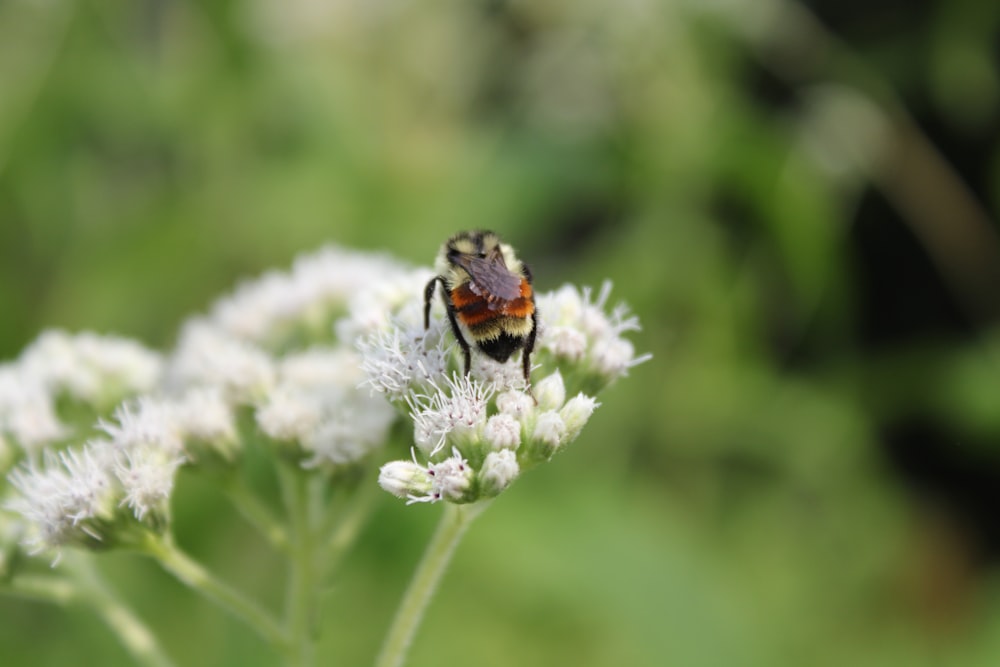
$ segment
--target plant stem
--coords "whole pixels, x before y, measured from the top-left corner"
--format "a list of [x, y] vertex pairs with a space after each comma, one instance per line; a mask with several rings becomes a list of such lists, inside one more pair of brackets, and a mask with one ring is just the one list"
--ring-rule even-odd
[[47, 602], [62, 606], [71, 604], [88, 605], [94, 609], [132, 657], [136, 664], [151, 667], [173, 667], [173, 663], [162, 650], [151, 631], [107, 586], [104, 581], [85, 559], [70, 556], [66, 558], [76, 576], [73, 581], [54, 576], [20, 575], [1, 587], [0, 591], [28, 599]]
[[311, 477], [305, 470], [284, 462], [279, 467], [280, 478], [290, 521], [290, 554], [291, 560], [286, 603], [286, 619], [289, 642], [286, 655], [288, 664], [305, 667], [313, 664], [318, 617], [316, 582], [315, 512], [317, 508], [315, 500], [316, 488], [311, 486]]
[[226, 491], [233, 505], [242, 516], [260, 532], [271, 545], [281, 552], [287, 552], [289, 539], [287, 531], [271, 510], [261, 501], [260, 497], [248, 488], [245, 481], [237, 475], [226, 483]]
[[79, 589], [74, 583], [65, 579], [53, 576], [25, 575], [18, 575], [11, 580], [0, 585], [0, 593], [35, 601], [46, 602], [62, 606], [81, 601], [81, 597]]
[[147, 665], [151, 667], [172, 667], [173, 663], [162, 650], [155, 637], [146, 625], [118, 597], [109, 587], [104, 579], [90, 561], [87, 554], [74, 554], [65, 561], [83, 585], [82, 595], [86, 598], [86, 602], [94, 608], [107, 625], [116, 635], [138, 664]]
[[362, 527], [374, 508], [376, 499], [381, 497], [381, 490], [373, 478], [365, 475], [357, 486], [351, 489], [352, 493], [346, 505], [341, 512], [329, 515], [331, 520], [325, 523], [319, 534], [324, 541], [321, 559], [324, 574], [334, 571], [348, 549], [355, 541]]
[[247, 623], [272, 645], [280, 649], [287, 645], [287, 639], [283, 631], [271, 615], [240, 593], [217, 579], [197, 562], [176, 547], [171, 537], [151, 536], [143, 546], [144, 553], [156, 558], [165, 569], [181, 581], [229, 611]]
[[484, 511], [490, 501], [484, 501], [471, 505], [446, 504], [441, 519], [403, 598], [375, 663], [376, 667], [401, 667], [431, 597], [435, 591], [456, 547], [472, 520]]

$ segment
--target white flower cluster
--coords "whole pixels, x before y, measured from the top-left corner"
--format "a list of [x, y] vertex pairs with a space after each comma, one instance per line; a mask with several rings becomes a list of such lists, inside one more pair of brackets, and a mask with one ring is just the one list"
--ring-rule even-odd
[[152, 391], [160, 381], [163, 363], [160, 355], [129, 339], [111, 336], [102, 336], [89, 332], [73, 334], [57, 330], [43, 332], [21, 355], [20, 364], [26, 373], [42, 382], [53, 395], [64, 392], [77, 399], [98, 406], [117, 402], [124, 396]]
[[128, 396], [150, 391], [160, 380], [163, 364], [160, 356], [132, 340], [86, 332], [74, 335], [61, 331], [53, 330], [42, 333], [15, 361], [0, 365], [0, 439], [14, 442], [30, 457], [35, 458], [47, 447], [70, 436], [70, 429], [60, 421], [56, 411], [56, 400], [64, 396], [99, 409], [109, 408]]
[[552, 292], [538, 295], [538, 309], [544, 319], [539, 334], [539, 346], [553, 354], [558, 363], [567, 363], [607, 384], [627, 374], [629, 369], [652, 358], [647, 354], [636, 357], [633, 343], [622, 337], [622, 333], [639, 330], [638, 318], [629, 314], [627, 307], [619, 303], [608, 316], [604, 311], [611, 289], [611, 283], [605, 281], [597, 297], [593, 301], [590, 288], [580, 289], [570, 284]]
[[[244, 282], [230, 295], [217, 301], [211, 309], [208, 319], [217, 328], [235, 338], [263, 345], [274, 345], [292, 330], [303, 327], [314, 332], [321, 330], [331, 323], [335, 317], [349, 312], [351, 316], [340, 334], [351, 334], [351, 329], [368, 330], [390, 310], [389, 306], [409, 299], [413, 293], [412, 286], [421, 280], [412, 270], [393, 258], [382, 254], [364, 253], [328, 246], [316, 252], [298, 257], [289, 272], [272, 271], [255, 280]], [[419, 274], [425, 283], [429, 276], [424, 272]], [[354, 337], [341, 335], [341, 340], [351, 341]]]
[[[24, 462], [7, 477], [14, 492], [2, 505], [21, 519], [16, 529], [36, 550], [57, 549], [68, 544], [113, 545], [166, 526], [176, 473], [181, 465], [199, 465], [209, 459], [229, 465], [239, 457], [242, 441], [235, 414], [250, 415], [243, 428], [256, 429], [278, 454], [311, 469], [357, 465], [388, 440], [393, 423], [405, 409], [412, 420], [415, 444], [409, 459], [383, 465], [379, 481], [384, 489], [411, 502], [471, 502], [500, 494], [523, 471], [547, 460], [576, 437], [598, 405], [592, 395], [642, 361], [622, 334], [639, 327], [621, 306], [605, 314], [608, 286], [593, 300], [589, 291], [568, 287], [536, 297], [540, 319], [534, 386], [526, 388], [518, 362], [500, 364], [474, 353], [471, 375], [460, 375], [461, 357], [439, 303], [434, 304], [431, 326], [425, 329], [422, 296], [431, 271], [413, 269], [384, 256], [327, 248], [297, 260], [288, 272], [272, 272], [241, 286], [183, 327], [175, 350], [165, 359], [130, 341], [87, 334], [45, 333], [19, 359], [0, 368], [0, 470], [21, 458]], [[96, 421], [100, 436], [77, 442], [57, 410], [66, 396], [99, 415], [124, 398], [136, 397], [121, 404], [111, 419]], [[0, 517], [0, 533], [12, 527]]]
[[[392, 328], [375, 332], [359, 342], [367, 386], [408, 407], [414, 431], [414, 449], [409, 460], [390, 461], [381, 468], [379, 482], [385, 490], [411, 503], [444, 501], [467, 503], [494, 496], [507, 488], [520, 473], [547, 460], [578, 436], [598, 404], [592, 395], [650, 357], [635, 355], [633, 344], [621, 335], [638, 329], [638, 322], [622, 305], [605, 314], [610, 287], [607, 283], [593, 300], [590, 291], [569, 286], [537, 296], [540, 326], [534, 375], [550, 371], [530, 388], [524, 387], [518, 363], [498, 364], [477, 353], [469, 376], [459, 376], [454, 347], [442, 347], [443, 318], [437, 317], [427, 332], [419, 322], [395, 322]], [[418, 462], [418, 452], [426, 462]]]
[[306, 455], [303, 466], [313, 467], [325, 464], [340, 465], [354, 463], [385, 442], [396, 414], [391, 405], [383, 398], [358, 389], [361, 379], [360, 358], [354, 351], [344, 348], [310, 350], [285, 357], [279, 365], [277, 384], [256, 410], [256, 422], [260, 429], [275, 441], [297, 443]]
[[[537, 384], [536, 398], [514, 388], [494, 396], [494, 388], [467, 377], [460, 379], [450, 378], [435, 395], [413, 398], [411, 403], [415, 445], [429, 460], [422, 466], [413, 453], [412, 460], [392, 461], [381, 468], [379, 482], [385, 490], [412, 503], [445, 500], [463, 503], [497, 495], [511, 484], [521, 472], [549, 459], [566, 444], [576, 438], [598, 404], [594, 398], [581, 393], [567, 401], [563, 380], [558, 370]], [[438, 454], [450, 443], [451, 456], [440, 460]]]
[[36, 550], [55, 549], [74, 543], [104, 543], [106, 547], [138, 534], [128, 529], [131, 524], [155, 529], [164, 526], [169, 514], [168, 504], [177, 468], [188, 459], [197, 456], [192, 444], [211, 440], [224, 454], [237, 436], [232, 414], [216, 392], [197, 390], [176, 400], [143, 399], [121, 405], [111, 420], [100, 420], [99, 427], [107, 436], [90, 440], [81, 447], [56, 452], [46, 451], [41, 462], [30, 461], [10, 474], [9, 480], [18, 493], [6, 506], [27, 520], [29, 542]]
[[[34, 550], [55, 549], [67, 544], [112, 545], [135, 534], [128, 526], [160, 530], [169, 517], [169, 501], [178, 467], [213, 461], [229, 464], [239, 456], [242, 444], [235, 417], [236, 410], [249, 410], [258, 429], [280, 447], [292, 447], [303, 467], [352, 465], [384, 443], [397, 414], [385, 397], [359, 386], [363, 380], [360, 356], [347, 336], [384, 327], [387, 313], [414, 318], [421, 316], [418, 297], [429, 275], [382, 256], [330, 248], [299, 258], [288, 272], [271, 272], [217, 301], [207, 315], [192, 318], [182, 329], [177, 346], [166, 360], [131, 341], [88, 334], [45, 333], [14, 362], [0, 366], [0, 466], [5, 470], [21, 458], [24, 462], [8, 476], [12, 492], [2, 505], [13, 514], [0, 515], [0, 527], [24, 535]], [[112, 418], [96, 420], [101, 436], [73, 444], [74, 431], [60, 420], [57, 400], [65, 395], [91, 408], [91, 420], [129, 396], [142, 396], [121, 404]]]

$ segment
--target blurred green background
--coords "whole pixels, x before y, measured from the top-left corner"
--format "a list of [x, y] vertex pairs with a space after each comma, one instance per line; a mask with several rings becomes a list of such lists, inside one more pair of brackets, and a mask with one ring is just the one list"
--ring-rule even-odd
[[[161, 0], [5, 1], [0, 8], [0, 358], [12, 358], [46, 326], [116, 332], [167, 349], [181, 322], [237, 283], [325, 243], [388, 250], [413, 263], [429, 263], [441, 242], [459, 228], [499, 230], [532, 266], [539, 290], [611, 279], [645, 326], [634, 342], [655, 357], [601, 397], [603, 405], [572, 450], [524, 478], [472, 528], [430, 609], [410, 662], [411, 666], [1000, 665], [1000, 321], [998, 4], [978, 0], [862, 3], [713, 0], [543, 1], [276, 0], [173, 2]], [[440, 508], [406, 506], [387, 496], [328, 593], [321, 650], [326, 664], [369, 664]], [[241, 626], [178, 586], [149, 562], [112, 553], [101, 561], [181, 665], [268, 665], [276, 658]], [[181, 475], [176, 510], [179, 542], [225, 578], [277, 603], [284, 583], [275, 560], [205, 481]], [[0, 598], [0, 661], [3, 665], [128, 664], [107, 629], [87, 613]]]

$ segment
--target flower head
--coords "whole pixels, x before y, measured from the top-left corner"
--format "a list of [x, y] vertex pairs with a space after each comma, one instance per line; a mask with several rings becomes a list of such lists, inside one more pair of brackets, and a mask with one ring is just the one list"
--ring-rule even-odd
[[538, 297], [539, 311], [544, 314], [544, 325], [540, 330], [539, 345], [554, 356], [558, 363], [574, 370], [582, 379], [582, 386], [599, 389], [626, 375], [629, 369], [650, 359], [650, 354], [636, 356], [633, 344], [622, 334], [640, 329], [638, 318], [630, 314], [626, 306], [620, 303], [607, 314], [605, 310], [612, 284], [606, 281], [595, 299], [589, 288], [579, 289], [568, 284], [557, 290]]
[[448, 438], [458, 439], [465, 435], [473, 433], [486, 422], [488, 402], [494, 392], [494, 388], [467, 377], [448, 376], [441, 388], [435, 384], [436, 391], [429, 395], [411, 395], [407, 397], [414, 423], [414, 440], [419, 449], [432, 456], [443, 449]]
[[221, 391], [228, 401], [237, 404], [247, 404], [253, 402], [274, 386], [276, 372], [272, 358], [255, 344], [242, 340], [203, 320], [193, 320], [184, 327], [178, 347], [169, 362], [167, 373], [168, 386], [178, 392], [193, 387], [209, 387]]
[[15, 443], [31, 457], [34, 457], [47, 446], [67, 436], [69, 431], [56, 415], [54, 398], [37, 376], [14, 364], [0, 365], [0, 436], [4, 435]]
[[39, 381], [53, 394], [65, 393], [74, 398], [100, 408], [113, 405], [126, 396], [152, 391], [160, 381], [163, 368], [162, 356], [131, 340], [113, 336], [103, 336], [89, 332], [73, 334], [58, 330], [51, 330], [42, 333], [21, 355], [19, 362], [24, 370]]
[[622, 334], [638, 329], [638, 320], [622, 306], [605, 313], [610, 286], [606, 283], [595, 300], [589, 291], [568, 286], [538, 297], [540, 363], [532, 372], [541, 378], [525, 388], [519, 363], [500, 364], [474, 352], [472, 370], [467, 376], [455, 374], [454, 351], [442, 349], [441, 334], [448, 335], [444, 319], [437, 313], [426, 332], [419, 323], [394, 323], [363, 340], [359, 346], [369, 388], [407, 404], [413, 425], [415, 447], [428, 459], [426, 464], [405, 460], [391, 461], [382, 467], [379, 482], [385, 490], [410, 502], [470, 502], [498, 495], [526, 470], [548, 460], [578, 436], [598, 405], [592, 393], [626, 374], [630, 368], [648, 359], [648, 355], [636, 356], [631, 343]]
[[385, 441], [389, 429], [396, 418], [396, 412], [383, 396], [371, 393], [358, 386], [361, 375], [360, 359], [355, 351], [345, 348], [311, 350], [287, 356], [279, 365], [279, 382], [257, 407], [255, 415], [258, 426], [272, 439], [299, 451], [304, 466], [343, 465], [359, 461]]

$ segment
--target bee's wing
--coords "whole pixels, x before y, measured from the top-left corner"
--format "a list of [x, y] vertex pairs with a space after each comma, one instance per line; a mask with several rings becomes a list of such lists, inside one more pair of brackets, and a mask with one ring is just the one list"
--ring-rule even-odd
[[521, 278], [517, 275], [508, 270], [501, 254], [497, 252], [482, 258], [470, 255], [463, 255], [460, 259], [460, 263], [466, 270], [477, 287], [486, 292], [493, 297], [506, 301], [514, 300], [520, 296]]

